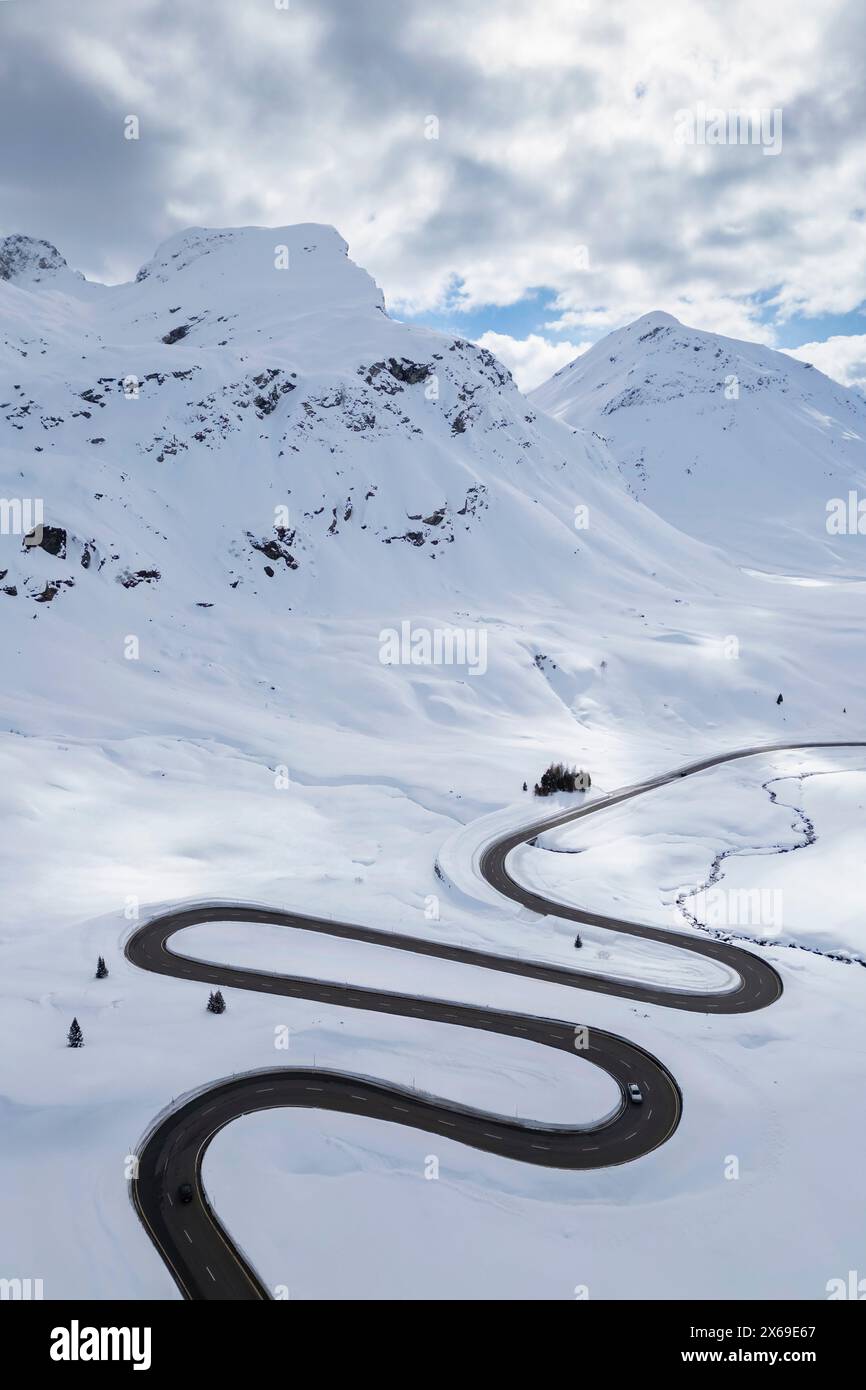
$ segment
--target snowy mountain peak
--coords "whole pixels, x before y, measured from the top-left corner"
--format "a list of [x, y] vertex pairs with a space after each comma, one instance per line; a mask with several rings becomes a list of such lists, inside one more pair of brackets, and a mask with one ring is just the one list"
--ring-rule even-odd
[[660, 328], [682, 328], [683, 326], [680, 320], [665, 311], [655, 310], [643, 315], [625, 327], [624, 331], [634, 334], [640, 338], [645, 333], [654, 331]]
[[67, 263], [56, 247], [47, 241], [20, 234], [13, 234], [0, 239], [0, 280], [26, 286], [52, 278], [60, 271], [70, 272]]
[[[649, 312], [610, 334], [596, 346], [617, 344], [624, 340], [633, 348], [637, 344], [642, 344], [663, 334], [665, 330], [684, 329], [682, 323], [672, 315], [659, 310]], [[535, 389], [536, 392], [549, 392], [552, 382], [561, 382], [575, 373], [580, 376], [588, 354], [583, 354], [564, 365], [545, 383]]]
[[295, 312], [300, 294], [310, 307], [322, 311], [335, 307], [384, 310], [384, 297], [372, 277], [349, 259], [347, 244], [333, 226], [310, 223], [272, 228], [250, 227], [221, 229], [189, 228], [161, 243], [152, 259], [139, 270], [135, 282], [168, 285], [173, 291], [200, 294], [209, 292], [225, 296], [229, 290], [233, 299], [264, 291], [270, 296], [288, 291]]
[[840, 547], [826, 532], [827, 502], [866, 485], [866, 409], [861, 398], [800, 361], [766, 347], [691, 328], [665, 313], [653, 312], [607, 336], [529, 395], [534, 405], [573, 426], [593, 430], [607, 442], [631, 493], [688, 534], [721, 546], [749, 564], [796, 574], [862, 574], [863, 558], [853, 546]]
[[[518, 537], [534, 577], [536, 554], [559, 553], [561, 569], [575, 558], [573, 469], [587, 463], [588, 450], [562, 427], [531, 412], [508, 372], [490, 353], [468, 341], [390, 319], [375, 281], [348, 257], [346, 244], [332, 227], [306, 224], [279, 228], [187, 229], [164, 242], [132, 282], [111, 286], [85, 285], [85, 293], [37, 293], [0, 285], [0, 370], [6, 382], [0, 403], [0, 497], [44, 500], [44, 534], [31, 545], [15, 535], [0, 537], [0, 606], [13, 609], [111, 611], [156, 592], [155, 608], [170, 604], [272, 607], [275, 613], [385, 607], [413, 591], [426, 603], [435, 564], [437, 594], [496, 593], [514, 578], [516, 560], [502, 535]], [[614, 479], [613, 508], [630, 515], [634, 506]], [[37, 531], [36, 514], [20, 532]]]

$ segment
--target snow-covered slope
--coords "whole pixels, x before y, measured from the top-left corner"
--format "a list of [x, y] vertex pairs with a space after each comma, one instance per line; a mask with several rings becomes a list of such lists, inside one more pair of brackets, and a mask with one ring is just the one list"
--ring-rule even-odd
[[[198, 985], [145, 974], [123, 959], [121, 940], [149, 908], [186, 898], [248, 899], [548, 959], [572, 958], [572, 924], [514, 914], [452, 890], [433, 865], [460, 825], [520, 798], [552, 756], [586, 765], [599, 792], [706, 752], [786, 737], [858, 738], [866, 724], [861, 672], [863, 587], [842, 579], [820, 548], [821, 586], [782, 585], [744, 571], [773, 565], [734, 563], [715, 531], [701, 539], [703, 513], [721, 514], [706, 470], [657, 498], [636, 497], [611, 430], [556, 420], [525, 400], [497, 360], [469, 343], [389, 319], [379, 291], [330, 227], [189, 231], [169, 240], [131, 284], [107, 287], [82, 280], [53, 247], [24, 237], [0, 242], [0, 624], [4, 671], [0, 709], [0, 966], [5, 988], [0, 1020], [0, 1211], [11, 1269], [46, 1276], [46, 1296], [172, 1296], [174, 1290], [128, 1203], [120, 1160], [169, 1098], [238, 1068], [274, 1065], [274, 1023], [291, 1026], [291, 1061], [369, 1070], [413, 1085], [417, 1073], [443, 1093], [520, 1105], [521, 1057], [468, 1051], [441, 1027], [358, 1012], [232, 992], [224, 1019], [207, 1015]], [[818, 1090], [845, 1154], [857, 1154], [850, 1094], [853, 969], [798, 951], [782, 1003], [744, 1037], [719, 1018], [696, 1026], [609, 1000], [448, 969], [427, 987], [516, 1008], [547, 1010], [634, 1036], [671, 1065], [690, 1096], [682, 1130], [649, 1166], [625, 1165], [577, 1187], [470, 1156], [486, 1251], [522, 1247], [496, 1291], [537, 1295], [560, 1252], [566, 1202], [578, 1235], [595, 1207], [645, 1263], [627, 1277], [618, 1258], [598, 1269], [599, 1289], [628, 1294], [646, 1266], [666, 1292], [723, 1292], [757, 1215], [774, 1231], [798, 1176], [814, 1198], [799, 1256], [817, 1240], [844, 1271], [863, 1232], [840, 1200], [828, 1221], [811, 1165], [797, 1163], [802, 1111], [781, 1103], [771, 1044], [783, 1037], [799, 1096]], [[316, 1150], [317, 1119], [304, 1116], [290, 1141], [305, 1202], [338, 1153], [368, 1195], [410, 1162], [385, 1125], [364, 1133], [328, 1129], [329, 1158]], [[730, 1114], [778, 1206], [758, 1184], [732, 1230], [718, 1183], [718, 1154], [731, 1151]], [[264, 1238], [257, 1218], [232, 1211], [237, 1192], [259, 1191], [262, 1172], [225, 1148], [232, 1183], [215, 1155], [209, 1176], [243, 1246]], [[414, 636], [462, 632], [471, 660], [390, 660], [381, 635], [406, 623]], [[707, 857], [749, 813], [714, 815], [718, 794], [707, 780], [688, 875], [700, 882]], [[713, 1234], [708, 1266], [680, 1242], [658, 1274], [658, 1201], [678, 1199], [676, 1229]], [[596, 968], [670, 976], [675, 962], [587, 938]], [[764, 1291], [789, 1266], [808, 1293], [811, 1276], [768, 1235], [755, 1285]], [[803, 1043], [838, 1014], [839, 1090], [825, 1086], [826, 1052]], [[678, 837], [656, 832], [659, 870], [636, 881], [664, 896]], [[299, 1265], [298, 1290], [334, 1279], [313, 1254]], [[329, 974], [350, 978], [360, 962], [335, 939]], [[578, 1075], [567, 1103], [589, 1113], [598, 1096]], [[452, 1195], [440, 1232], [457, 1230], [468, 1199]], [[63, 1046], [73, 1014], [86, 1032], [83, 1051]], [[597, 874], [593, 891], [615, 903], [619, 881]], [[401, 1254], [388, 1247], [389, 1279], [399, 1281]], [[92, 979], [97, 953], [109, 961], [109, 978]], [[714, 401], [699, 426], [715, 440]], [[470, 1261], [467, 1285], [486, 1287]]]
[[66, 533], [40, 548], [17, 547], [6, 579], [23, 595], [42, 596], [46, 584], [91, 591], [103, 584], [159, 586], [177, 602], [256, 594], [279, 610], [362, 612], [390, 597], [397, 581], [402, 595], [495, 595], [518, 579], [538, 586], [542, 568], [557, 569], [557, 591], [573, 588], [574, 508], [578, 501], [604, 509], [605, 525], [590, 533], [588, 561], [596, 578], [609, 567], [630, 569], [635, 530], [653, 546], [664, 527], [628, 500], [595, 441], [584, 443], [529, 409], [504, 368], [483, 348], [390, 320], [374, 282], [347, 258], [345, 244], [330, 227], [185, 232], [165, 244], [132, 284], [106, 289], [72, 281], [58, 253], [42, 257], [61, 267], [34, 280], [23, 271], [1, 290], [5, 487], [45, 500], [45, 523]]
[[[93, 287], [70, 271], [52, 247], [15, 239], [6, 259], [18, 269], [0, 288], [2, 497], [43, 507], [42, 536], [0, 536], [0, 621], [18, 647], [23, 708], [57, 699], [56, 669], [64, 671], [64, 718], [73, 724], [93, 712], [93, 689], [104, 691], [108, 706], [139, 699], [150, 675], [158, 677], [146, 698], [151, 722], [168, 699], [167, 726], [176, 727], [175, 702], [200, 685], [268, 686], [319, 713], [322, 686], [334, 683], [332, 667], [301, 690], [296, 666], [323, 643], [302, 631], [303, 617], [361, 623], [363, 647], [338, 659], [360, 668], [351, 713], [367, 727], [370, 707], [381, 707], [370, 681], [381, 674], [378, 633], [403, 623], [484, 625], [512, 680], [515, 654], [527, 689], [540, 686], [535, 633], [517, 653], [503, 631], [548, 608], [580, 620], [583, 666], [602, 608], [636, 617], [652, 594], [669, 607], [683, 570], [698, 573], [695, 592], [708, 593], [724, 582], [724, 566], [628, 496], [603, 445], [531, 410], [500, 363], [468, 342], [392, 321], [371, 278], [347, 258], [345, 244], [331, 227], [187, 231], [166, 242], [130, 285]], [[141, 666], [125, 660], [124, 636], [140, 636]], [[589, 525], [576, 530], [575, 507], [585, 507]], [[498, 706], [503, 700], [502, 686], [484, 693]]]
[[866, 492], [866, 402], [808, 365], [767, 348], [688, 328], [666, 313], [654, 312], [609, 335], [530, 394], [533, 404], [567, 423], [595, 431], [607, 441], [630, 491], [686, 533], [718, 545], [741, 563], [788, 576], [866, 576], [866, 548], [861, 535], [829, 535], [827, 502]]
[[[362, 611], [391, 593], [398, 575], [401, 593], [496, 592], [543, 546], [550, 560], [574, 554], [573, 499], [589, 483], [590, 455], [544, 419], [538, 423], [503, 367], [484, 350], [388, 319], [377, 286], [346, 257], [346, 246], [329, 227], [184, 233], [164, 245], [135, 281], [81, 301], [63, 268], [35, 281], [23, 272], [1, 288], [5, 488], [44, 499], [46, 524], [66, 533], [41, 548], [16, 547], [6, 579], [24, 596], [42, 595], [46, 584], [92, 591], [103, 584], [160, 586], [179, 602], [257, 594], [279, 610]], [[634, 510], [608, 488], [607, 507], [618, 512], [599, 539], [598, 562], [623, 561]], [[282, 246], [288, 267], [276, 268]]]
[[[495, 357], [465, 341], [391, 320], [375, 282], [352, 261], [334, 228], [305, 225], [275, 229], [189, 230], [166, 241], [132, 283], [108, 287], [84, 281], [48, 243], [9, 237], [0, 246], [9, 279], [0, 281], [0, 496], [9, 503], [0, 540], [0, 630], [17, 666], [7, 719], [19, 731], [102, 736], [137, 726], [174, 735], [179, 728], [272, 745], [265, 711], [297, 721], [281, 758], [316, 776], [309, 723], [324, 722], [329, 750], [346, 735], [350, 762], [378, 760], [384, 728], [416, 747], [419, 730], [500, 770], [509, 793], [518, 770], [502, 766], [501, 735], [567, 755], [593, 743], [647, 747], [647, 734], [691, 742], [693, 733], [721, 727], [745, 740], [827, 722], [825, 671], [836, 664], [839, 718], [859, 704], [859, 685], [826, 620], [857, 612], [860, 592], [835, 578], [830, 591], [805, 591], [745, 574], [728, 556], [752, 525], [751, 566], [768, 569], [774, 499], [801, 517], [815, 507], [829, 464], [823, 456], [783, 495], [774, 454], [763, 473], [743, 453], [731, 455], [751, 501], [716, 467], [677, 473], [678, 409], [690, 417], [694, 447], [710, 458], [730, 409], [747, 412], [729, 435], [773, 431], [779, 409], [805, 411], [800, 394], [756, 386], [743, 365], [767, 354], [745, 346], [738, 357], [740, 400], [720, 403], [713, 381], [732, 360], [727, 349], [665, 321], [624, 330], [544, 389], [564, 391], [575, 374], [616, 370], [628, 381], [649, 353], [652, 403], [599, 414], [609, 434], [560, 422], [529, 405]], [[430, 634], [456, 625], [477, 662], [389, 664], [380, 635], [404, 626]], [[647, 441], [669, 441], [637, 500], [609, 421], [638, 420], [653, 411]], [[798, 694], [793, 709], [775, 709], [779, 689]], [[823, 383], [803, 366], [780, 358], [787, 371]], [[707, 388], [696, 405], [685, 387], [699, 378]], [[860, 448], [851, 426], [839, 457]], [[26, 536], [39, 503], [44, 529]]]

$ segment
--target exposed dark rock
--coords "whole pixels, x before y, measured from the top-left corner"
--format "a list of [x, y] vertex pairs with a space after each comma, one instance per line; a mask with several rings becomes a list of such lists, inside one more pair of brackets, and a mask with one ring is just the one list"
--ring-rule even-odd
[[162, 337], [162, 342], [167, 345], [172, 345], [177, 342], [186, 337], [190, 330], [190, 324], [184, 324], [178, 326]]
[[389, 545], [393, 541], [405, 541], [417, 547], [424, 544], [425, 537], [423, 532], [415, 531], [408, 531], [402, 535], [384, 538], [384, 543]]
[[67, 533], [63, 528], [44, 525], [41, 529], [41, 538], [37, 543], [35, 539], [37, 532], [33, 530], [24, 540], [24, 550], [30, 550], [36, 548], [40, 548], [54, 557], [66, 558]]
[[295, 390], [297, 384], [287, 379], [279, 380], [282, 375], [281, 369], [272, 368], [253, 377], [253, 381], [260, 389], [260, 393], [253, 398], [253, 403], [261, 417], [269, 415], [274, 411], [282, 396]]
[[[426, 363], [417, 363], [405, 358], [398, 359], [390, 358], [373, 364], [368, 368], [359, 368], [359, 374], [363, 376], [368, 385], [372, 385], [378, 391], [388, 394], [395, 394], [402, 389], [402, 385], [416, 385], [426, 380], [433, 369]], [[380, 380], [383, 373], [392, 380]]]
[[399, 361], [393, 358], [389, 358], [387, 368], [392, 377], [406, 384], [412, 385], [419, 384], [428, 378], [431, 369], [428, 363], [419, 364], [403, 357]]
[[140, 570], [135, 572], [125, 571], [118, 576], [118, 582], [124, 587], [129, 589], [135, 587], [144, 582], [150, 583], [158, 581], [161, 577], [160, 571], [155, 570]]
[[12, 280], [21, 273], [58, 270], [67, 268], [67, 262], [52, 244], [46, 241], [19, 234], [14, 234], [0, 239], [0, 280]]
[[475, 484], [468, 489], [463, 507], [459, 508], [457, 514], [461, 516], [474, 515], [482, 508], [486, 508], [487, 504], [485, 496], [487, 490], [485, 484]]
[[276, 539], [262, 538], [255, 538], [251, 533], [247, 533], [251, 546], [267, 558], [276, 562], [281, 561], [291, 570], [297, 570], [298, 562], [289, 550], [289, 546], [294, 538], [295, 532], [288, 532], [283, 528], [277, 528]]

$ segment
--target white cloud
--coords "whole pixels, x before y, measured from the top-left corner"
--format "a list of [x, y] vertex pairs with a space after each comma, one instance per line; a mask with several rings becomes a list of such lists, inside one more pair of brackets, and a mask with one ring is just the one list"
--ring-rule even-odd
[[[696, 326], [748, 336], [772, 336], [760, 323], [767, 306], [780, 317], [850, 312], [866, 298], [864, 88], [860, 59], [866, 40], [863, 0], [792, 0], [756, 7], [753, 0], [670, 0], [664, 5], [603, 6], [592, 0], [498, 0], [493, 8], [456, 0], [445, 9], [417, 0], [383, 8], [379, 0], [322, 0], [284, 10], [212, 0], [205, 7], [168, 0], [76, 0], [76, 6], [51, 6], [51, 25], [44, 24], [44, 5], [0, 6], [0, 118], [21, 133], [0, 150], [5, 229], [48, 236], [78, 264], [137, 267], [182, 218], [207, 225], [320, 221], [336, 225], [398, 311], [511, 304], [542, 287], [553, 289], [557, 326], [578, 340], [662, 306]], [[678, 144], [674, 116], [702, 104], [730, 111], [783, 110], [782, 153], [767, 159], [759, 146]], [[119, 125], [126, 110], [141, 116], [141, 142], [124, 142]], [[425, 139], [428, 115], [439, 120], [438, 139]], [[588, 247], [588, 266], [575, 255], [576, 246]]]
[[784, 349], [789, 355], [802, 361], [810, 362], [821, 371], [845, 386], [855, 386], [866, 390], [866, 335], [832, 336], [826, 341], [810, 343], [794, 349]]
[[510, 369], [519, 388], [524, 392], [528, 392], [544, 382], [557, 371], [587, 350], [592, 343], [584, 342], [577, 344], [567, 341], [554, 343], [537, 334], [530, 334], [526, 339], [518, 339], [489, 330], [477, 339], [478, 344], [492, 353]]

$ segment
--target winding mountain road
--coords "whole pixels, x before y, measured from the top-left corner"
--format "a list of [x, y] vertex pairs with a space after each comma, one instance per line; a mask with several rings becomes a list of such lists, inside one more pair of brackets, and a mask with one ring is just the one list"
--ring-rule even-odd
[[[315, 1068], [280, 1067], [225, 1079], [186, 1099], [157, 1121], [141, 1143], [130, 1193], [143, 1225], [185, 1298], [197, 1300], [263, 1300], [272, 1296], [211, 1209], [200, 1169], [208, 1145], [221, 1128], [240, 1116], [277, 1107], [311, 1108], [364, 1115], [440, 1135], [482, 1150], [535, 1165], [577, 1170], [622, 1164], [661, 1146], [676, 1130], [683, 1102], [675, 1079], [659, 1060], [626, 1039], [595, 1028], [581, 1029], [569, 1022], [425, 997], [245, 969], [192, 959], [169, 949], [173, 934], [200, 923], [238, 921], [285, 926], [691, 1012], [742, 1013], [764, 1008], [781, 996], [782, 984], [777, 972], [762, 958], [729, 943], [624, 921], [551, 901], [521, 886], [509, 873], [506, 862], [512, 849], [550, 828], [583, 818], [672, 782], [726, 762], [788, 749], [864, 747], [866, 743], [840, 742], [782, 743], [713, 756], [607, 795], [577, 809], [559, 812], [499, 839], [481, 856], [481, 874], [496, 890], [533, 911], [665, 943], [722, 962], [739, 976], [736, 988], [715, 994], [674, 991], [366, 927], [251, 906], [204, 904], [157, 916], [133, 932], [125, 947], [127, 958], [142, 969], [178, 978], [460, 1026], [516, 1037], [560, 1050], [598, 1065], [614, 1079], [621, 1097], [615, 1112], [594, 1126], [567, 1127], [512, 1120], [366, 1078]], [[638, 1083], [644, 1103], [629, 1103], [627, 1083]], [[180, 1184], [190, 1184], [194, 1199], [182, 1205], [177, 1196]]]

